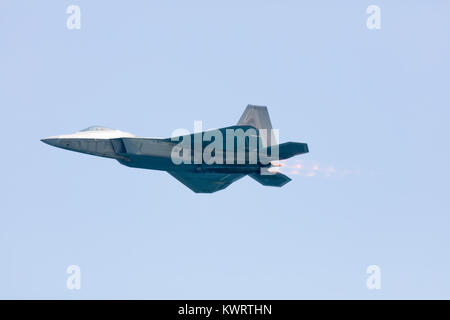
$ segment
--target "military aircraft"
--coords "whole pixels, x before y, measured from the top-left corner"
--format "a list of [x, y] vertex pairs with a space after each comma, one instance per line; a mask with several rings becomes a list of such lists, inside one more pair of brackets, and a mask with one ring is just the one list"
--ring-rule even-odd
[[100, 126], [93, 126], [75, 133], [50, 137], [40, 140], [45, 143], [56, 147], [97, 156], [115, 159], [120, 163], [129, 167], [167, 171], [171, 175], [196, 193], [211, 193], [224, 189], [237, 180], [247, 175], [265, 186], [271, 186], [280, 187], [292, 180], [288, 176], [274, 170], [278, 160], [283, 160], [309, 151], [307, 143], [289, 142], [278, 144], [276, 130], [273, 130], [267, 108], [263, 106], [248, 105], [237, 124], [233, 126], [212, 130], [185, 134], [166, 138], [153, 138], [137, 137], [132, 134]]

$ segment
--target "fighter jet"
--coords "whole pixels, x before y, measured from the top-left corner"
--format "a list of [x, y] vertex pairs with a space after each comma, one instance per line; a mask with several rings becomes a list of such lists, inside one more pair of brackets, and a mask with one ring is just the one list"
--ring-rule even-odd
[[278, 161], [309, 152], [307, 143], [289, 142], [278, 144], [277, 131], [273, 130], [267, 107], [263, 106], [248, 105], [241, 117], [236, 125], [213, 130], [185, 134], [166, 138], [151, 138], [139, 137], [122, 131], [99, 126], [93, 126], [75, 133], [50, 137], [40, 140], [45, 143], [59, 148], [117, 160], [121, 164], [129, 167], [167, 171], [171, 175], [193, 191], [197, 193], [211, 193], [224, 189], [234, 182], [248, 175], [264, 186], [282, 187], [292, 179], [277, 171]]

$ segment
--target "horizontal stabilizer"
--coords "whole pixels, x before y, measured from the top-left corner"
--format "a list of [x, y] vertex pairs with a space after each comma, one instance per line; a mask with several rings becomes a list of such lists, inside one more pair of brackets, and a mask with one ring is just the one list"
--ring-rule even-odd
[[308, 145], [305, 143], [293, 142], [287, 142], [279, 145], [279, 158], [280, 160], [287, 159], [300, 154], [308, 153], [309, 152]]
[[[308, 153], [309, 152], [308, 145], [305, 143], [291, 142], [288, 142], [277, 145], [279, 149], [279, 159], [277, 160], [282, 160], [287, 159], [300, 154]], [[271, 148], [277, 147], [275, 146], [274, 146], [266, 148], [270, 151], [270, 155], [272, 155]], [[268, 154], [267, 152], [266, 150], [266, 154]]]
[[250, 174], [249, 176], [251, 177], [260, 183], [265, 186], [268, 186], [281, 187], [290, 181], [292, 180], [287, 176], [283, 174], [279, 173], [275, 173], [275, 174], [264, 175], [258, 174]]

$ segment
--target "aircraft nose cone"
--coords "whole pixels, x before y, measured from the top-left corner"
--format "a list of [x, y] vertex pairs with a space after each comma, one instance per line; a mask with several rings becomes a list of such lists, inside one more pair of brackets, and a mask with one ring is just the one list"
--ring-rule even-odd
[[53, 146], [57, 146], [58, 144], [58, 140], [60, 139], [52, 138], [45, 138], [41, 139], [41, 141], [47, 144]]

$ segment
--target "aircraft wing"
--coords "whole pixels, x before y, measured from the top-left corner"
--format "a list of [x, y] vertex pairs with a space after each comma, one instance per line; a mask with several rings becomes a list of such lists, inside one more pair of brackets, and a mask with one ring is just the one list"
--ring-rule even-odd
[[212, 193], [224, 189], [234, 182], [241, 178], [247, 174], [231, 174], [209, 173], [178, 172], [172, 172], [167, 172], [171, 175], [196, 193]]

